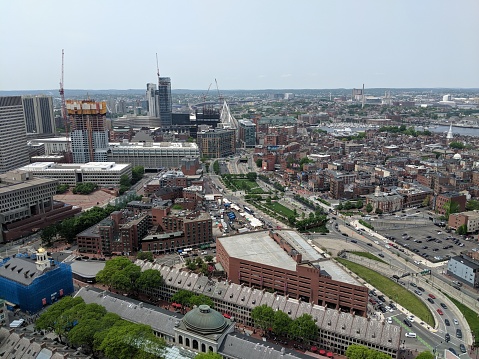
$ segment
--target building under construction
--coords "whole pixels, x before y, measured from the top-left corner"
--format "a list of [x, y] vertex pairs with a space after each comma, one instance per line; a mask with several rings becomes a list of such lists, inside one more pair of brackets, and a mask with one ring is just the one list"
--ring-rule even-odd
[[107, 162], [108, 140], [108, 132], [105, 126], [106, 115], [107, 109], [106, 102], [96, 102], [92, 100], [67, 100], [66, 103], [67, 112], [71, 128], [71, 142], [73, 158], [73, 163], [103, 162]]

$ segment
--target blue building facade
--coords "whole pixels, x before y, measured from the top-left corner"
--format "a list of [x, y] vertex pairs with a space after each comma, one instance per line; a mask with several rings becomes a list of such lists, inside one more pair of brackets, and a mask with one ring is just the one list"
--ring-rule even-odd
[[54, 303], [62, 297], [70, 294], [74, 292], [72, 273], [70, 265], [62, 263], [48, 263], [45, 267], [45, 263], [39, 262], [37, 254], [37, 261], [28, 257], [28, 256], [4, 259], [0, 264], [0, 297], [11, 303], [16, 305], [23, 311], [31, 313], [35, 313], [42, 309], [46, 305]]

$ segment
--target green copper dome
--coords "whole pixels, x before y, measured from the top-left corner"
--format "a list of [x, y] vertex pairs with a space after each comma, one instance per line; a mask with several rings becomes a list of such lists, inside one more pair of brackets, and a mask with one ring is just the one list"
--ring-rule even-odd
[[218, 334], [222, 333], [224, 329], [228, 326], [228, 322], [220, 313], [206, 305], [200, 305], [187, 313], [182, 320], [187, 329], [204, 335], [211, 334]]

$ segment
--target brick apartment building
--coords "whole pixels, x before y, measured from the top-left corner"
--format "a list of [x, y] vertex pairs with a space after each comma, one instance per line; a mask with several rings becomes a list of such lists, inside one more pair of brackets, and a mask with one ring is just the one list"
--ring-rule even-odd
[[148, 230], [151, 226], [151, 217], [146, 213], [134, 214], [133, 212], [123, 211], [115, 211], [108, 217], [97, 224], [78, 234], [76, 238], [80, 252], [91, 253], [100, 253], [106, 255], [113, 253], [129, 253], [138, 251], [140, 244], [140, 240], [147, 235]]
[[446, 203], [450, 201], [458, 205], [457, 212], [461, 212], [465, 211], [466, 201], [467, 203], [466, 195], [460, 194], [456, 192], [449, 192], [445, 193], [442, 193], [436, 196], [434, 209], [437, 214], [445, 215], [446, 211], [445, 207]]
[[236, 284], [242, 284], [258, 289], [270, 290], [280, 295], [288, 295], [289, 297], [362, 316], [366, 315], [368, 295], [367, 289], [341, 269], [333, 262], [320, 256], [314, 249], [307, 244], [296, 231], [262, 231], [251, 233], [217, 238], [217, 260], [223, 267], [227, 274], [228, 280]]
[[212, 221], [210, 216], [206, 213], [196, 212], [192, 212], [173, 210], [169, 207], [154, 207], [152, 210], [152, 225], [156, 233], [149, 235], [142, 240], [142, 250], [147, 251], [152, 251], [156, 253], [164, 253], [177, 250], [201, 245], [202, 244], [209, 243], [213, 240], [212, 233]]

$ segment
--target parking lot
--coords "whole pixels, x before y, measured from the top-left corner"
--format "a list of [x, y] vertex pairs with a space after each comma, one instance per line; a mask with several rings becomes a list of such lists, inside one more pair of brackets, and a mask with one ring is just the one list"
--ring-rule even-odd
[[400, 229], [392, 229], [377, 231], [392, 241], [388, 244], [402, 252], [409, 253], [408, 251], [412, 252], [421, 257], [435, 263], [448, 260], [451, 257], [458, 255], [464, 251], [477, 251], [478, 247], [477, 242], [468, 237], [446, 232], [445, 228], [435, 225], [431, 222], [430, 224], [419, 226], [404, 226]]

